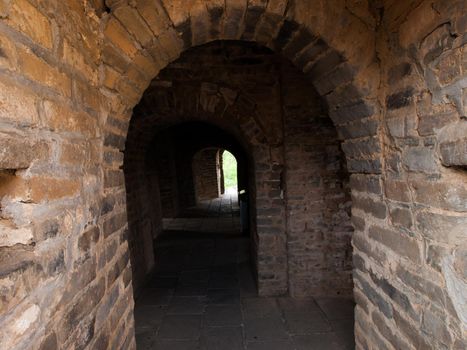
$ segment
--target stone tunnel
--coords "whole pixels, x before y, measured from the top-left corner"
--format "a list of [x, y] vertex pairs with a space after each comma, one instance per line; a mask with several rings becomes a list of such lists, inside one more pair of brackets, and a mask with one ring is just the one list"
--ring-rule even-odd
[[[463, 0], [315, 0], [0, 0], [0, 349], [201, 349], [205, 350], [312, 349], [450, 349], [467, 349], [467, 2]], [[223, 152], [230, 152], [236, 160], [236, 188], [226, 190], [223, 166]]]

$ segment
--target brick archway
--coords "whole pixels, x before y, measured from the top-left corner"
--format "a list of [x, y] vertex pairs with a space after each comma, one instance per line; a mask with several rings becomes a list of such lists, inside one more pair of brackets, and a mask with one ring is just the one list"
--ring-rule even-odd
[[466, 136], [465, 1], [369, 2], [362, 1], [228, 0], [119, 0], [103, 1], [57, 1], [21, 0], [0, 2], [0, 109], [2, 158], [0, 162], [0, 214], [2, 314], [0, 340], [8, 348], [61, 348], [134, 348], [132, 292], [122, 155], [133, 110], [156, 74], [188, 49], [216, 40], [240, 40], [257, 43], [283, 54], [305, 73], [326, 104], [343, 144], [351, 174], [356, 313], [356, 348], [465, 348], [465, 294], [457, 292], [465, 286], [466, 165], [465, 152]]
[[[341, 50], [334, 49], [324, 36], [317, 36], [309, 29], [310, 25], [293, 20], [295, 8], [286, 10], [285, 5], [245, 6], [238, 4], [208, 8], [204, 2], [193, 5], [184, 18], [183, 8], [192, 6], [185, 3], [171, 15], [171, 6], [143, 1], [133, 6], [119, 3], [113, 8], [104, 33], [108, 42], [103, 54], [103, 59], [107, 64], [105, 74], [121, 77], [109, 80], [108, 88], [114, 91], [120, 110], [115, 110], [106, 123], [106, 140], [119, 140], [120, 144], [104, 143], [110, 152], [117, 154], [122, 150], [134, 106], [138, 103], [144, 91], [158, 72], [188, 50], [216, 40], [239, 40], [258, 43], [281, 54], [299, 68], [326, 102], [329, 114], [343, 142], [342, 146], [347, 158], [347, 168], [352, 174], [352, 188], [357, 189], [353, 199], [355, 207], [377, 217], [381, 214], [378, 206], [379, 196], [365, 191], [373, 186], [380, 186], [380, 176], [382, 168], [378, 101], [373, 91], [371, 62], [368, 66], [354, 51], [362, 48], [357, 46], [350, 49], [348, 43], [341, 42]], [[270, 254], [262, 257], [261, 261], [267, 261], [263, 269], [260, 264], [258, 273], [269, 277], [264, 283], [260, 283], [259, 289], [262, 294], [280, 294], [287, 290], [288, 265], [280, 262], [286, 261], [286, 240], [280, 234], [270, 235], [259, 236], [258, 245], [268, 247]], [[159, 117], [163, 116], [172, 122], [178, 119], [167, 109], [158, 113], [153, 123], [160, 123]], [[197, 115], [188, 99], [176, 108], [191, 115]], [[261, 134], [261, 127], [249, 125], [245, 127], [240, 124], [245, 135]], [[365, 224], [355, 226], [357, 238], [365, 236]], [[107, 173], [121, 172], [114, 166], [103, 170]], [[105, 191], [109, 194], [120, 189], [110, 185]], [[140, 143], [150, 132], [146, 129], [138, 138]], [[206, 119], [206, 111], [202, 110], [199, 118]], [[360, 78], [361, 73], [368, 75], [366, 80]], [[264, 154], [268, 155], [268, 149], [264, 148]], [[215, 114], [215, 106], [210, 113]], [[269, 227], [263, 227], [266, 233]]]

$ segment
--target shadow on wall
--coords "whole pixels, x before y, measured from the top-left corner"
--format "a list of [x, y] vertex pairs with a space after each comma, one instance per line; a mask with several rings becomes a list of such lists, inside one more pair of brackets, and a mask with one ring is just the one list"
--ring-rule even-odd
[[[230, 149], [238, 160], [238, 183], [245, 188], [249, 189], [248, 174], [248, 161], [249, 157], [240, 143], [231, 135], [225, 131], [211, 124], [199, 122], [186, 122], [170, 127], [162, 127], [154, 132], [153, 140], [147, 148], [139, 151], [128, 147], [125, 156], [125, 164], [124, 168], [127, 191], [127, 200], [129, 229], [131, 233], [129, 238], [132, 264], [134, 276], [133, 280], [135, 291], [141, 287], [146, 277], [154, 267], [153, 242], [162, 230], [162, 218], [174, 218], [181, 214], [184, 209], [195, 206], [197, 202], [197, 195], [202, 194], [201, 199], [217, 198], [222, 190], [218, 180], [218, 168], [220, 157], [220, 149]], [[199, 164], [195, 167], [195, 160], [199, 160]], [[200, 189], [205, 190], [207, 187], [207, 191], [200, 193]], [[202, 170], [209, 173], [198, 173]], [[199, 177], [203, 179], [202, 184]]]

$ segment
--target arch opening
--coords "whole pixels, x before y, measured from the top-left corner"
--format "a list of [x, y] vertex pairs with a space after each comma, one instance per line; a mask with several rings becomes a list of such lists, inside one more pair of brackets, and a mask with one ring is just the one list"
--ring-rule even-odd
[[221, 180], [223, 190], [222, 192], [228, 191], [233, 192], [237, 192], [243, 189], [239, 189], [238, 182], [238, 168], [237, 170], [238, 164], [236, 159], [233, 154], [226, 150], [220, 150], [219, 157], [220, 163], [220, 167], [222, 170], [221, 174], [222, 182]]
[[[138, 159], [140, 151], [152, 142], [154, 132], [184, 122], [200, 121], [221, 127], [238, 140], [252, 166], [247, 170], [240, 170], [243, 161], [239, 161], [239, 188], [246, 188], [251, 236], [254, 265], [260, 295], [277, 295], [286, 294], [301, 296], [332, 293], [342, 295], [351, 295], [351, 250], [350, 199], [346, 164], [337, 133], [327, 113], [327, 107], [302, 72], [281, 56], [255, 43], [230, 41], [218, 41], [188, 50], [176, 61], [165, 68], [154, 80], [135, 109], [129, 131], [125, 156], [126, 165]], [[183, 207], [195, 206], [197, 201], [191, 157], [183, 163], [191, 169], [179, 170], [179, 174], [190, 174], [189, 179], [177, 178], [177, 191], [163, 189], [179, 202], [163, 204], [166, 217], [175, 217]], [[203, 139], [204, 144], [233, 151], [237, 148], [223, 145], [214, 134]], [[195, 129], [191, 125], [180, 140], [192, 140]], [[137, 232], [155, 238], [158, 233], [144, 232], [142, 228]], [[175, 142], [168, 146], [173, 152], [178, 147]], [[243, 186], [242, 179], [249, 179], [248, 187]], [[128, 192], [132, 194], [131, 183], [127, 181]], [[166, 165], [166, 175], [174, 167]], [[200, 149], [192, 147], [192, 156]], [[154, 224], [160, 232], [163, 226]], [[219, 143], [209, 142], [209, 137]]]
[[[134, 348], [133, 290], [158, 267], [164, 219], [180, 210], [180, 196], [194, 198], [188, 191], [175, 191], [168, 206], [160, 204], [159, 173], [147, 153], [156, 134], [189, 121], [203, 121], [229, 132], [243, 146], [248, 162], [252, 259], [260, 296], [346, 293], [350, 251], [347, 239], [352, 235], [356, 306], [356, 348], [465, 348], [465, 295], [457, 293], [465, 282], [465, 157], [466, 131], [465, 66], [465, 1], [419, 1], [394, 7], [393, 2], [329, 1], [144, 0], [130, 1], [21, 1], [1, 1], [1, 118], [3, 158], [0, 162], [0, 246], [3, 259], [0, 338], [7, 348]], [[353, 234], [348, 228], [349, 209], [347, 171], [351, 173]], [[290, 77], [310, 79], [290, 95]], [[215, 40], [225, 40], [212, 52], [201, 46]], [[279, 58], [288, 58], [301, 73], [295, 75]], [[336, 129], [347, 162], [334, 138]], [[297, 305], [281, 305], [283, 314]], [[188, 57], [197, 49], [197, 64]], [[212, 74], [202, 69], [206, 58]], [[125, 178], [122, 168], [126, 138]], [[322, 108], [313, 108], [316, 95]], [[234, 72], [241, 67], [243, 80]], [[170, 274], [161, 279], [169, 285]], [[146, 89], [142, 102], [132, 112]]]

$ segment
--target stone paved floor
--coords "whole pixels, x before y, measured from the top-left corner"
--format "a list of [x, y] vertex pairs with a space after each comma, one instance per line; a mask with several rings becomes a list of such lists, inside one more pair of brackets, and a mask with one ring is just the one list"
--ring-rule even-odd
[[353, 302], [348, 299], [336, 298], [294, 299], [285, 297], [277, 298], [258, 298], [249, 260], [249, 240], [235, 231], [225, 229], [215, 233], [211, 230], [204, 232], [196, 231], [189, 226], [183, 230], [167, 230], [156, 243], [157, 272], [136, 300], [135, 312], [137, 349], [170, 350], [313, 350], [345, 350], [354, 348], [353, 335]]
[[169, 218], [163, 219], [163, 226], [164, 230], [169, 231], [202, 232], [238, 232], [240, 229], [240, 213], [238, 199], [236, 192], [229, 192], [216, 199], [203, 201], [196, 206], [185, 210], [178, 218]]

